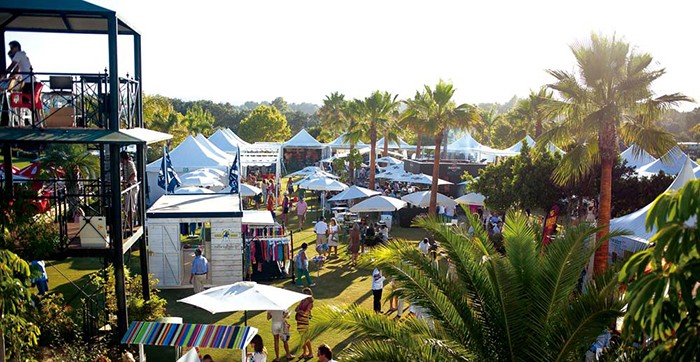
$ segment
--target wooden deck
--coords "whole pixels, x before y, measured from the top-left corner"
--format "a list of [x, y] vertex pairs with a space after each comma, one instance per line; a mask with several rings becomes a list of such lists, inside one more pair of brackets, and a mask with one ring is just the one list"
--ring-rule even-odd
[[[104, 240], [104, 247], [101, 247], [102, 242], [98, 239], [93, 238], [90, 244], [85, 245], [81, 240], [80, 234], [81, 230], [79, 223], [67, 223], [67, 235], [69, 242], [66, 252], [68, 256], [74, 256], [78, 257], [83, 256], [107, 256], [112, 255], [114, 250], [110, 245], [107, 240]], [[133, 234], [129, 231], [124, 230], [123, 249], [126, 253], [143, 235], [144, 231], [141, 226], [135, 226], [133, 230]], [[83, 228], [92, 228], [92, 225], [87, 225]]]

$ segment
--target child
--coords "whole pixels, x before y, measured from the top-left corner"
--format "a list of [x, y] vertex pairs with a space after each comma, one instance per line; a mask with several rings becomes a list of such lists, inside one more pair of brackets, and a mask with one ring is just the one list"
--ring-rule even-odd
[[381, 273], [379, 269], [375, 268], [373, 272], [372, 287], [372, 292], [374, 297], [374, 301], [373, 305], [374, 307], [374, 311], [378, 313], [384, 313], [381, 309], [381, 304], [382, 292], [384, 284], [385, 277]]

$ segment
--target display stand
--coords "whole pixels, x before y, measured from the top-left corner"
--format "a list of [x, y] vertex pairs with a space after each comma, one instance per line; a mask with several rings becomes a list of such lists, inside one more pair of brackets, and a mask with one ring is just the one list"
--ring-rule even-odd
[[266, 226], [244, 225], [243, 230], [243, 251], [244, 279], [255, 281], [268, 280], [289, 277], [293, 277], [293, 270], [294, 266], [292, 262], [293, 246], [293, 238], [292, 233], [287, 231], [286, 228], [277, 223], [272, 226]]

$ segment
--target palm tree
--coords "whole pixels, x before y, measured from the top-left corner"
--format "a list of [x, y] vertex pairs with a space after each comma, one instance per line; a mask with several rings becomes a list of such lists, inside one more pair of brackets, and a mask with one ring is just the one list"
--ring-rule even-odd
[[537, 93], [530, 91], [528, 98], [519, 100], [511, 113], [512, 119], [521, 124], [527, 133], [534, 129], [534, 135], [537, 139], [543, 132], [544, 123], [552, 120], [556, 115], [548, 105], [551, 104], [553, 93], [543, 86]]
[[382, 131], [384, 140], [383, 145], [383, 150], [382, 154], [384, 157], [388, 156], [389, 144], [392, 142], [398, 145], [400, 137], [399, 134], [399, 129], [398, 125], [399, 115], [398, 110], [394, 109], [394, 111], [390, 113], [388, 120], [382, 126]]
[[[363, 127], [369, 123], [366, 120], [366, 110], [363, 100], [354, 99], [353, 101], [349, 101], [344, 111], [344, 117], [347, 121], [346, 130], [343, 137], [343, 142], [348, 142], [350, 147], [349, 150], [349, 155], [352, 155], [356, 144], [360, 142], [369, 131]], [[354, 183], [354, 163], [350, 160], [349, 165], [350, 181]]]
[[333, 92], [325, 97], [323, 101], [323, 106], [318, 111], [318, 115], [322, 125], [325, 130], [328, 130], [333, 138], [338, 136], [340, 130], [347, 129], [348, 123], [346, 116], [346, 111], [349, 103], [345, 99], [345, 95], [338, 92]]
[[68, 202], [68, 217], [72, 217], [76, 207], [80, 206], [80, 201], [81, 197], [79, 187], [81, 180], [90, 179], [96, 179], [100, 169], [100, 161], [98, 156], [89, 152], [86, 145], [82, 144], [55, 144], [48, 147], [41, 162], [50, 168], [59, 169], [64, 172], [64, 178], [66, 189], [66, 198]]
[[396, 102], [397, 95], [393, 96], [388, 92], [375, 91], [368, 97], [363, 102], [369, 134], [370, 142], [370, 165], [369, 188], [374, 189], [376, 161], [376, 153], [377, 131], [385, 128], [387, 123], [389, 123], [392, 112], [396, 109], [398, 103]]
[[482, 135], [485, 136], [486, 144], [489, 146], [493, 146], [491, 139], [494, 126], [503, 118], [503, 114], [498, 114], [495, 105], [488, 110], [488, 111], [480, 109], [479, 108], [479, 112], [482, 124], [482, 132], [486, 134]]
[[[653, 70], [649, 69], [653, 59], [650, 54], [638, 54], [632, 51], [629, 44], [614, 38], [610, 39], [593, 34], [590, 45], [571, 46], [578, 65], [577, 73], [549, 70], [556, 82], [547, 86], [560, 94], [561, 100], [551, 102], [551, 108], [565, 118], [537, 140], [541, 148], [550, 141], [574, 141], [574, 146], [563, 158], [552, 177], [561, 184], [578, 182], [599, 163], [601, 172], [598, 225], [603, 226], [597, 236], [601, 238], [608, 232], [611, 213], [611, 189], [613, 165], [619, 155], [618, 139], [620, 135], [626, 144], [635, 144], [657, 156], [662, 155], [675, 145], [673, 136], [655, 124], [663, 112], [682, 101], [692, 100], [679, 93], [654, 97], [650, 85], [665, 73], [665, 69]], [[603, 273], [608, 265], [608, 243], [604, 241], [595, 255], [595, 273]]]
[[413, 98], [405, 100], [406, 108], [400, 117], [399, 121], [400, 125], [415, 132], [416, 136], [416, 158], [420, 158], [421, 154], [421, 147], [422, 135], [429, 132], [426, 126], [428, 120], [431, 116], [433, 110], [430, 95], [425, 91], [421, 92], [417, 91]]
[[429, 98], [430, 109], [432, 109], [431, 116], [426, 120], [425, 127], [433, 137], [435, 142], [435, 149], [430, 200], [429, 209], [429, 214], [436, 215], [437, 188], [439, 175], [441, 148], [445, 133], [452, 128], [465, 129], [479, 124], [479, 116], [475, 107], [467, 104], [463, 104], [456, 106], [452, 98], [455, 90], [452, 84], [440, 80], [433, 91], [429, 86], [425, 85], [425, 91]]
[[586, 284], [586, 294], [576, 292], [579, 275], [596, 247], [586, 242], [596, 231], [589, 225], [574, 226], [561, 234], [555, 242], [543, 247], [534, 228], [522, 213], [509, 213], [503, 232], [505, 255], [498, 252], [478, 220], [469, 216], [469, 223], [474, 227], [473, 236], [464, 228], [457, 229], [440, 223], [434, 217], [418, 219], [416, 226], [424, 228], [435, 234], [448, 258], [448, 263], [435, 264], [414, 247], [407, 248], [405, 243], [395, 242], [374, 251], [372, 264], [393, 278], [395, 285], [393, 294], [424, 310], [428, 319], [407, 318], [396, 320], [356, 306], [344, 308], [327, 307], [315, 312], [316, 321], [310, 332], [314, 336], [329, 328], [341, 330], [359, 339], [348, 348], [344, 361], [444, 361], [450, 360], [501, 361], [560, 361], [577, 360], [605, 326], [620, 315], [623, 303], [618, 294], [616, 276], [611, 273]]

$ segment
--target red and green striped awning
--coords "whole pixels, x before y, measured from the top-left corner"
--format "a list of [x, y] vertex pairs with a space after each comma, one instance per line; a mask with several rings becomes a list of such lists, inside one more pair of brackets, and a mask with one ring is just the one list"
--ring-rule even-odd
[[182, 324], [151, 322], [133, 321], [122, 340], [121, 344], [139, 344], [161, 346], [186, 347], [195, 347], [229, 349], [244, 349], [258, 332], [258, 328], [247, 326], [248, 327], [219, 325], [195, 324]]

